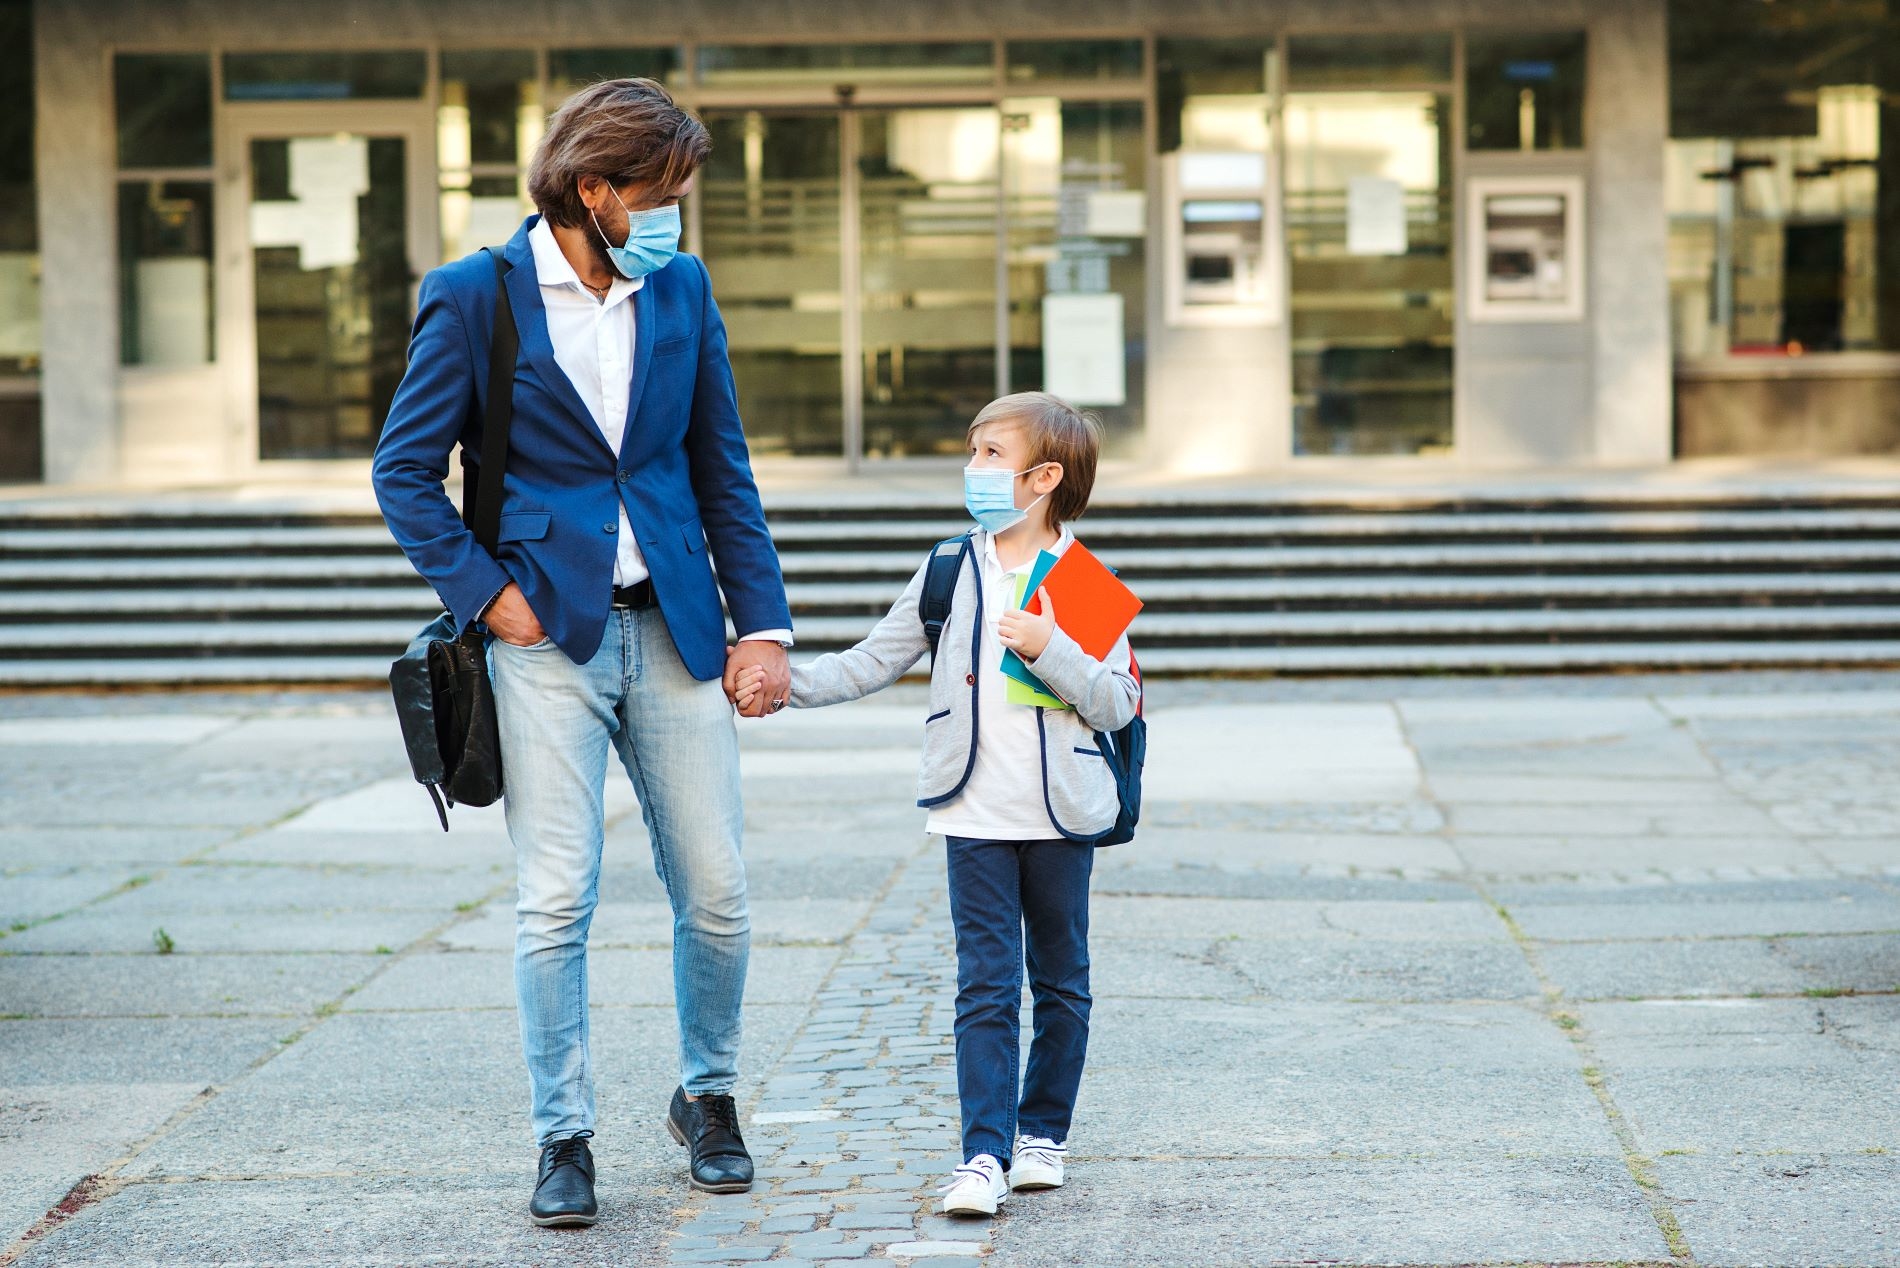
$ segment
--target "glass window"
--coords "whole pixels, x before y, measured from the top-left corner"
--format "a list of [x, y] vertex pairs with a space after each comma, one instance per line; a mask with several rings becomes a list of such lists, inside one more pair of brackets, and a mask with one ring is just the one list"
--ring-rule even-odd
[[1272, 40], [1169, 40], [1157, 44], [1157, 78], [1159, 149], [1165, 153], [1180, 149], [1265, 152], [1268, 142], [1267, 94], [1277, 52]]
[[1143, 108], [1138, 102], [1061, 101], [1050, 96], [1006, 99], [1003, 129], [1008, 226], [1010, 390], [1050, 390], [1094, 411], [1103, 420], [1105, 452], [1116, 457], [1130, 452], [1141, 437], [1144, 372], [1146, 207]]
[[550, 103], [556, 107], [569, 95], [588, 84], [608, 79], [645, 77], [669, 84], [677, 83], [680, 59], [676, 48], [669, 46], [641, 48], [575, 48], [549, 50], [548, 63]]
[[994, 79], [994, 47], [988, 42], [919, 42], [888, 44], [780, 44], [703, 46], [699, 51], [698, 70], [700, 84], [717, 87], [768, 84], [895, 82], [910, 84], [943, 83], [991, 83]]
[[1869, 17], [1859, 10], [1749, 8], [1746, 15], [1728, 6], [1676, 0], [1671, 5], [1671, 139], [1667, 149], [1665, 197], [1670, 219], [1670, 269], [1674, 344], [1677, 355], [1692, 359], [1732, 354], [1795, 356], [1819, 352], [1900, 350], [1900, 152], [1900, 62], [1890, 55], [1900, 44], [1900, 17]]
[[532, 208], [525, 186], [527, 167], [544, 126], [534, 54], [525, 50], [444, 52], [442, 56], [437, 131], [442, 249], [444, 260], [453, 260], [479, 248], [505, 243]]
[[1044, 40], [1011, 42], [1006, 47], [1007, 78], [1011, 84], [1040, 80], [1140, 80], [1143, 68], [1143, 49], [1141, 40]]
[[1466, 89], [1467, 145], [1474, 150], [1549, 150], [1582, 148], [1583, 134], [1586, 37], [1582, 32], [1556, 33], [1471, 33], [1466, 40]]
[[231, 101], [363, 99], [403, 99], [421, 97], [426, 81], [426, 57], [420, 51], [376, 51], [272, 53], [232, 53], [224, 55], [225, 99]]
[[[31, 5], [17, 2], [0, 4], [0, 374], [37, 370], [41, 351], [40, 291], [40, 258], [38, 253], [34, 139], [35, 102]], [[33, 474], [37, 478], [37, 413], [31, 432], [34, 447]], [[10, 429], [0, 426], [0, 447], [13, 448]], [[0, 479], [14, 465], [0, 460]]]
[[206, 181], [123, 181], [119, 188], [122, 362], [127, 365], [188, 366], [211, 362], [213, 341], [212, 230], [212, 185]]
[[1420, 33], [1416, 34], [1359, 36], [1292, 36], [1288, 41], [1289, 87], [1299, 89], [1385, 88], [1400, 85], [1433, 85], [1446, 83], [1452, 78], [1452, 39], [1448, 33]]
[[114, 58], [114, 87], [117, 117], [118, 166], [131, 168], [208, 167], [212, 164], [212, 93], [209, 55], [119, 55]]

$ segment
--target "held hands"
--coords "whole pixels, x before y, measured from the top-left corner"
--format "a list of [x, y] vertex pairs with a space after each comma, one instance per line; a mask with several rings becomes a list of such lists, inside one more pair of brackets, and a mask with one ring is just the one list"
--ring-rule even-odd
[[776, 712], [783, 707], [789, 695], [790, 683], [789, 662], [784, 648], [777, 643], [763, 640], [740, 641], [729, 650], [724, 679], [726, 694], [742, 716], [757, 718]]
[[1038, 588], [1042, 612], [1034, 615], [1022, 609], [1005, 610], [998, 619], [998, 639], [1005, 647], [1015, 651], [1024, 662], [1032, 662], [1041, 655], [1046, 648], [1056, 627], [1052, 600], [1045, 586]]

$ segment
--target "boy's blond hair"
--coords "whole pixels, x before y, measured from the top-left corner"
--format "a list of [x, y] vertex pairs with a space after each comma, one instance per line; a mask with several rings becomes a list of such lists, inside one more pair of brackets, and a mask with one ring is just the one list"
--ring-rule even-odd
[[1015, 422], [1021, 425], [1028, 440], [1029, 458], [1025, 466], [1059, 462], [1063, 472], [1061, 481], [1048, 497], [1050, 523], [1059, 525], [1079, 518], [1087, 508], [1096, 473], [1101, 441], [1100, 419], [1047, 392], [1019, 392], [993, 400], [978, 413], [966, 431], [966, 441], [986, 423]]

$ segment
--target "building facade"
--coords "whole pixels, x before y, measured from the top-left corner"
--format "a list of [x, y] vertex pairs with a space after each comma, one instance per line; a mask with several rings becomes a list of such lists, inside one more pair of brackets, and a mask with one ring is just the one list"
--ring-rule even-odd
[[[308, 478], [362, 467], [401, 374], [417, 279], [432, 265], [505, 239], [526, 212], [525, 168], [547, 113], [575, 88], [602, 76], [651, 75], [705, 119], [716, 148], [685, 207], [686, 242], [711, 268], [757, 462], [811, 469], [959, 459], [966, 420], [995, 393], [1045, 387], [1103, 416], [1111, 457], [1156, 472], [1226, 474], [1399, 463], [1473, 468], [1654, 464], [1687, 454], [1884, 452], [1900, 434], [1900, 157], [1893, 33], [1884, 2], [1591, 0], [1337, 0], [778, 5], [746, 0], [678, 7], [579, 0], [155, 4], [147, 0], [5, 0], [7, 87], [27, 124], [1, 122], [0, 479], [129, 484]], [[1747, 58], [1754, 78], [1719, 72]]]

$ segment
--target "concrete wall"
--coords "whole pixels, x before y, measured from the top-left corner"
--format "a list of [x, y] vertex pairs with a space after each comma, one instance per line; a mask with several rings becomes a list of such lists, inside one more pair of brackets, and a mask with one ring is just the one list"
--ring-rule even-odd
[[[1478, 25], [1586, 27], [1590, 35], [1586, 173], [1589, 183], [1589, 309], [1584, 323], [1475, 330], [1460, 317], [1458, 464], [1653, 463], [1669, 458], [1671, 386], [1662, 177], [1668, 119], [1664, 0], [1342, 0], [1286, 0], [1271, 6], [1236, 0], [950, 0], [940, 3], [844, 0], [821, 6], [762, 0], [662, 4], [654, 0], [251, 0], [178, 5], [157, 0], [41, 0], [37, 12], [40, 202], [45, 267], [45, 470], [51, 482], [224, 476], [213, 450], [176, 434], [229, 437], [204, 374], [167, 378], [120, 371], [109, 60], [114, 49], [466, 46], [520, 42], [589, 45], [783, 35], [858, 39], [1151, 33], [1199, 37], [1293, 30], [1416, 30]], [[1286, 328], [1168, 330], [1163, 322], [1158, 234], [1150, 244], [1148, 403], [1151, 458], [1158, 465], [1257, 471], [1288, 464], [1290, 417]]]

